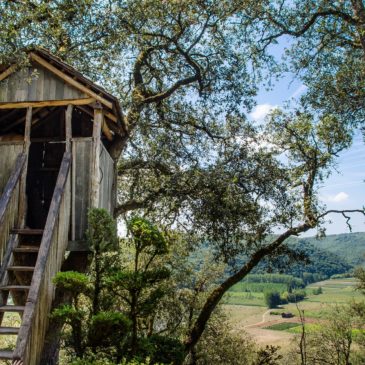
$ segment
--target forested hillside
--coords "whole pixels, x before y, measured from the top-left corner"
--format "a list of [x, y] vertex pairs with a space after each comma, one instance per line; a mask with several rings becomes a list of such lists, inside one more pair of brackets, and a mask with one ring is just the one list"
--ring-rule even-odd
[[355, 233], [347, 233], [335, 235], [330, 235], [322, 239], [317, 239], [314, 237], [301, 239], [300, 241], [311, 244], [321, 249], [337, 255], [347, 262], [352, 265], [363, 265], [365, 262], [365, 232], [357, 232]]
[[[268, 272], [288, 274], [303, 279], [307, 283], [329, 278], [333, 275], [346, 273], [351, 271], [357, 266], [362, 265], [365, 261], [365, 233], [350, 233], [338, 235], [330, 235], [321, 239], [313, 237], [297, 239], [292, 239], [288, 246], [290, 250], [295, 250], [297, 258], [293, 259], [288, 258], [288, 255], [280, 255], [269, 260], [266, 259], [261, 262], [253, 272], [256, 273], [264, 273]], [[244, 256], [237, 261], [240, 263], [244, 261]]]

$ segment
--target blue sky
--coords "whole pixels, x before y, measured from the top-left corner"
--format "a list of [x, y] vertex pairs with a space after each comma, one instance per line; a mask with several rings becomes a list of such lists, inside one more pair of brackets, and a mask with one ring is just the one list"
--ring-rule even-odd
[[[365, 202], [365, 146], [361, 134], [356, 134], [351, 148], [341, 153], [338, 160], [337, 170], [332, 175], [320, 189], [320, 198], [326, 205], [328, 209], [361, 209]], [[250, 116], [251, 119], [258, 121], [263, 121], [268, 112], [273, 108], [282, 106], [286, 100], [297, 98], [305, 91], [306, 87], [302, 84], [300, 80], [295, 79], [290, 75], [288, 75], [279, 81], [271, 91], [261, 90], [258, 95], [257, 100], [257, 104]], [[331, 222], [326, 223], [327, 234], [335, 234], [349, 232], [344, 218], [340, 215], [335, 214], [328, 217]], [[359, 214], [354, 214], [351, 221], [353, 232], [365, 231], [365, 218]], [[316, 231], [312, 231], [305, 234], [309, 236], [316, 235]]]

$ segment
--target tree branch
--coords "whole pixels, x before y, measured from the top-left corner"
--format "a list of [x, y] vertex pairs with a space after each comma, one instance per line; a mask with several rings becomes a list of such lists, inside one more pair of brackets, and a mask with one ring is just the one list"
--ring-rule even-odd
[[177, 90], [183, 86], [185, 86], [193, 83], [199, 80], [199, 77], [196, 75], [179, 80], [169, 88], [166, 90], [160, 93], [147, 97], [142, 102], [147, 104], [160, 102], [165, 99], [169, 97]]
[[295, 30], [290, 29], [284, 24], [274, 18], [270, 14], [268, 17], [269, 21], [270, 21], [279, 28], [281, 29], [281, 32], [270, 36], [263, 39], [263, 41], [269, 41], [277, 38], [283, 35], [290, 35], [295, 37], [299, 37], [305, 34], [312, 26], [316, 22], [318, 18], [321, 18], [329, 16], [334, 16], [338, 17], [342, 19], [346, 22], [352, 25], [357, 25], [358, 21], [350, 15], [337, 10], [328, 10], [326, 11], [321, 11], [314, 13], [301, 29]]

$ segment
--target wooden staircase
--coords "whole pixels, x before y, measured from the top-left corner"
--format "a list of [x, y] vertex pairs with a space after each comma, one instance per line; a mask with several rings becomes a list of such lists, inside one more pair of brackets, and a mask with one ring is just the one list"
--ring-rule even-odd
[[[18, 243], [17, 247], [12, 248], [12, 252], [11, 257], [6, 268], [6, 274], [0, 287], [1, 304], [0, 307], [0, 336], [18, 336], [19, 331], [19, 327], [9, 327], [3, 324], [6, 320], [6, 313], [18, 313], [20, 321], [24, 311], [37, 259], [43, 233], [43, 230], [21, 229], [12, 229], [11, 234], [16, 236], [13, 239]], [[0, 359], [5, 360], [12, 359], [13, 351], [8, 349], [0, 350]]]
[[[21, 196], [25, 189], [22, 185], [25, 162], [24, 156], [19, 156], [17, 163], [0, 200], [0, 341], [3, 336], [12, 336], [16, 340], [15, 347], [0, 349], [0, 364], [4, 360], [11, 361], [15, 365], [40, 365], [41, 355], [55, 289], [52, 281], [55, 275], [60, 271], [68, 242], [70, 218], [70, 197], [71, 191], [70, 176], [71, 156], [70, 152], [65, 152], [61, 165], [49, 210], [44, 230], [39, 229], [19, 228], [19, 215], [21, 211]], [[7, 316], [18, 317], [19, 326], [12, 326], [7, 323]]]

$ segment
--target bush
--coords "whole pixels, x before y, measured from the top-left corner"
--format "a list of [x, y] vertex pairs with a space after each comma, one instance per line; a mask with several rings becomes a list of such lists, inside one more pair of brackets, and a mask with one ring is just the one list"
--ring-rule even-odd
[[312, 294], [314, 295], [318, 295], [323, 293], [322, 287], [317, 287], [319, 288], [315, 288], [312, 290]]
[[269, 309], [270, 308], [275, 308], [282, 303], [281, 297], [279, 292], [275, 291], [267, 291], [269, 292], [265, 292], [264, 296], [265, 302]]
[[131, 325], [131, 321], [123, 314], [119, 312], [107, 312], [100, 312], [92, 317], [89, 330], [89, 342], [92, 347], [104, 347], [115, 346], [119, 347], [121, 343], [127, 335], [130, 329]]
[[284, 300], [290, 303], [295, 303], [305, 299], [306, 295], [306, 294], [305, 290], [296, 290], [290, 293], [288, 292], [283, 293], [282, 296], [282, 300]]
[[152, 336], [139, 339], [138, 348], [138, 355], [144, 358], [148, 356], [151, 360], [150, 361], [151, 364], [173, 364], [181, 364], [185, 358], [184, 347], [182, 343], [178, 340], [174, 338], [164, 336], [156, 335], [152, 335]]

